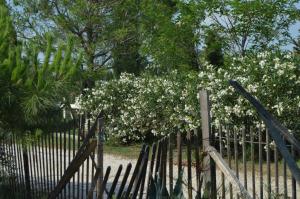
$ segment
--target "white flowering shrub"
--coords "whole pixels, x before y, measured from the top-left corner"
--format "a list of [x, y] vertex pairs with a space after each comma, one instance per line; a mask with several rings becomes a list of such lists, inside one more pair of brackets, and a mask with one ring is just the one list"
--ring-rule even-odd
[[205, 64], [203, 71], [199, 73], [199, 86], [207, 89], [210, 93], [211, 102], [212, 106], [211, 110], [216, 122], [229, 123], [255, 123], [259, 122], [256, 112], [248, 102], [234, 91], [233, 87], [229, 86], [228, 80], [233, 79], [238, 81], [244, 88], [258, 99], [270, 111], [282, 122], [290, 128], [294, 130], [299, 129], [300, 113], [300, 91], [299, 66], [294, 55], [288, 54], [284, 56], [271, 54], [266, 52], [255, 55], [251, 55], [231, 60], [224, 68], [215, 69], [212, 65]]
[[136, 77], [130, 74], [122, 74], [120, 79], [107, 82], [99, 82], [96, 88], [86, 92], [90, 93], [84, 97], [82, 95], [78, 102], [83, 110], [91, 113], [95, 117], [102, 109], [106, 116], [106, 133], [111, 136], [115, 136], [125, 143], [136, 141], [142, 141], [154, 137], [159, 137], [171, 132], [176, 128], [182, 131], [191, 130], [199, 126], [200, 122], [200, 118], [199, 107], [196, 96], [197, 90], [197, 75], [187, 74], [189, 75], [182, 75], [174, 71], [171, 74], [159, 77], [144, 74], [140, 77]]
[[267, 53], [263, 53], [256, 55], [250, 55], [228, 61], [225, 67], [217, 69], [210, 65], [204, 64], [201, 72], [197, 75], [186, 73], [184, 74], [174, 71], [168, 75], [156, 76], [144, 74], [140, 78], [129, 74], [122, 74], [120, 79], [107, 82], [101, 81], [94, 89], [87, 91], [87, 95], [78, 98], [77, 103], [81, 106], [81, 110], [90, 113], [95, 117], [102, 109], [106, 116], [105, 124], [107, 135], [115, 137], [125, 143], [136, 141], [142, 141], [154, 137], [160, 137], [171, 132], [176, 128], [182, 131], [192, 130], [200, 126], [200, 122], [199, 103], [197, 98], [197, 94], [200, 88], [208, 89], [210, 95], [212, 116], [215, 123], [224, 123], [245, 124], [245, 122], [257, 125], [260, 120], [257, 116], [256, 112], [248, 101], [235, 92], [233, 88], [229, 84], [230, 79], [237, 80], [244, 88], [261, 101], [264, 106], [289, 128], [294, 130], [299, 129], [300, 113], [300, 93], [299, 66], [294, 55], [290, 54], [284, 56]]

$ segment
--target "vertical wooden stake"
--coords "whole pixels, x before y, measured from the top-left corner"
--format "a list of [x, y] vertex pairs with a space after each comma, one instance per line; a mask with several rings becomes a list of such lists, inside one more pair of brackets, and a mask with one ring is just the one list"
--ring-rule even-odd
[[177, 133], [177, 163], [178, 171], [178, 175], [179, 177], [182, 169], [182, 147], [181, 138], [181, 134], [179, 130]]
[[102, 193], [101, 188], [103, 181], [103, 151], [104, 133], [104, 122], [102, 117], [100, 117], [98, 123], [99, 121], [99, 131], [97, 139], [97, 169], [100, 170], [100, 171], [97, 183], [97, 199], [102, 199]]
[[[200, 96], [200, 106], [201, 116], [202, 132], [202, 136], [203, 150], [206, 151], [207, 147], [214, 143], [212, 143], [212, 140], [211, 128], [210, 113], [210, 109], [208, 92], [204, 90], [201, 90], [199, 94]], [[204, 174], [204, 190], [208, 191], [209, 197], [207, 198], [210, 198], [215, 199], [216, 197], [217, 190], [216, 189], [216, 180], [215, 169], [215, 165], [213, 161], [208, 154], [206, 154], [203, 160], [204, 167], [203, 168], [205, 169]]]
[[172, 132], [169, 136], [169, 152], [168, 156], [169, 160], [169, 192], [171, 196], [173, 193], [173, 134]]
[[188, 169], [187, 167], [188, 173], [187, 171], [188, 175], [188, 198], [190, 199], [194, 198], [192, 196], [192, 169], [191, 171], [192, 167], [192, 159], [191, 155], [192, 157], [191, 146], [191, 133], [189, 130], [187, 133], [187, 153]]
[[30, 181], [29, 166], [29, 162], [27, 150], [27, 147], [23, 145], [24, 149], [23, 147], [23, 157], [24, 167], [25, 181], [26, 193], [26, 197], [27, 199], [31, 199], [31, 190]]

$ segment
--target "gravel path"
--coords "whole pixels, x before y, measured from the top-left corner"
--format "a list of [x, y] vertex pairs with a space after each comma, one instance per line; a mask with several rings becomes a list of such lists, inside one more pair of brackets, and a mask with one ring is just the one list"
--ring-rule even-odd
[[[126, 158], [119, 156], [111, 155], [106, 153], [104, 156], [104, 174], [107, 167], [111, 165], [111, 171], [107, 186], [108, 190], [112, 182], [120, 164], [122, 164], [123, 168], [119, 182], [123, 179], [123, 175], [127, 166], [130, 162], [132, 165], [131, 174], [136, 164], [136, 159], [132, 159]], [[72, 178], [70, 182], [70, 186], [67, 185], [67, 190], [62, 194], [66, 194], [67, 197], [62, 198], [68, 198], [69, 193], [73, 199], [78, 198], [74, 196], [73, 191], [76, 194], [78, 190], [79, 192], [80, 199], [85, 199], [87, 190], [87, 176], [86, 172], [87, 164], [85, 163], [80, 169], [80, 185], [78, 182], [78, 174], [76, 173], [74, 178]], [[52, 165], [52, 171], [57, 171], [61, 170], [59, 163], [60, 157], [55, 157], [54, 160], [47, 161], [50, 170], [50, 165]], [[248, 182], [248, 189], [252, 196], [252, 176], [249, 170], [247, 174]], [[37, 171], [32, 170], [31, 177], [44, 180], [44, 177], [39, 177], [44, 175], [40, 175]], [[196, 178], [195, 167], [192, 170], [192, 181], [193, 187], [196, 187]], [[92, 162], [90, 159], [89, 168], [89, 187], [91, 182], [92, 174]], [[259, 190], [259, 176], [256, 172], [255, 180], [256, 188], [256, 194]], [[280, 193], [283, 193], [283, 178], [284, 177], [280, 176], [279, 183]], [[52, 172], [52, 176], [48, 179], [52, 179], [56, 178], [56, 182], [61, 175], [60, 173]], [[292, 196], [291, 189], [291, 181], [289, 178], [287, 185], [288, 192], [288, 196]], [[220, 173], [217, 169], [217, 187], [220, 188], [221, 180]], [[183, 179], [186, 185], [187, 183], [187, 169], [185, 166]], [[174, 179], [177, 179], [177, 167], [175, 164], [173, 167], [174, 175]], [[300, 188], [297, 184], [297, 196], [300, 196]], [[226, 184], [226, 195], [230, 194], [229, 193], [228, 188], [228, 181]], [[240, 172], [240, 179], [243, 184], [243, 172]], [[275, 186], [274, 178], [271, 178], [272, 182], [272, 190]], [[45, 156], [45, 152], [39, 151], [39, 155]], [[31, 163], [30, 167], [33, 168], [38, 164]], [[264, 183], [264, 191], [266, 190], [268, 185]], [[195, 190], [193, 190], [193, 196], [197, 195], [196, 194]], [[264, 182], [266, 182], [267, 176], [264, 176]], [[66, 158], [66, 162], [69, 162], [68, 155]], [[186, 196], [187, 190], [185, 187], [184, 190]], [[53, 181], [49, 184], [57, 184]], [[57, 151], [59, 155], [61, 151]], [[265, 197], [268, 194], [264, 193]], [[119, 184], [116, 188], [118, 189]], [[64, 170], [64, 165], [62, 169]], [[167, 170], [167, 175], [168, 173], [168, 168]], [[168, 174], [167, 176], [167, 181], [168, 179]], [[173, 184], [175, 185], [175, 180]], [[66, 163], [66, 167], [68, 166]], [[70, 187], [70, 191], [68, 190]], [[84, 171], [84, 173], [81, 172]]]
[[[127, 165], [130, 161], [135, 167], [136, 160], [132, 159], [128, 159], [107, 154], [105, 154], [104, 161], [105, 167], [110, 164], [112, 168], [112, 176], [116, 172], [120, 164]], [[249, 170], [247, 173], [247, 188], [249, 191], [250, 195], [252, 195], [253, 188], [252, 181], [252, 174]], [[284, 190], [283, 176], [279, 176], [279, 196], [276, 198], [283, 198], [283, 188]], [[256, 198], [259, 198], [259, 189], [260, 191], [259, 182], [259, 174], [258, 171], [255, 175], [255, 182]], [[292, 180], [289, 178], [287, 182], [287, 191], [288, 197], [292, 198]], [[221, 194], [221, 173], [217, 168], [217, 188], [219, 193]], [[263, 188], [264, 197], [267, 198], [267, 192], [268, 185], [266, 182], [267, 177], [265, 174], [263, 177], [264, 181]], [[196, 175], [195, 168], [192, 168], [192, 184], [196, 189]], [[271, 186], [273, 193], [271, 194], [275, 199], [275, 177], [271, 177]], [[185, 185], [187, 183], [187, 167], [184, 167], [183, 180]], [[177, 179], [177, 167], [175, 164], [173, 167], [174, 176], [174, 180], [173, 184], [175, 185], [175, 179]], [[242, 169], [239, 174], [239, 178], [244, 186], [244, 175]], [[229, 184], [225, 178], [226, 189], [225, 189], [227, 198], [229, 195]], [[300, 186], [296, 184], [297, 188], [297, 198], [300, 197]], [[187, 192], [187, 188], [188, 187], [184, 186], [184, 195], [186, 196]], [[233, 193], [235, 199], [236, 191], [233, 186]], [[197, 190], [193, 189], [193, 196], [196, 196], [196, 191]], [[167, 175], [168, 171], [169, 166], [167, 164]], [[167, 183], [169, 181], [167, 178]], [[167, 177], [168, 179], [168, 174]]]

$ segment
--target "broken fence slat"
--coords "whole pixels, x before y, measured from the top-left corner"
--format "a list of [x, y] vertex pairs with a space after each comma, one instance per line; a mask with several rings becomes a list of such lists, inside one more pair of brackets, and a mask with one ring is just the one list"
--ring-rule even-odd
[[91, 152], [95, 150], [96, 144], [96, 140], [92, 140], [87, 146], [85, 150], [83, 151], [82, 152], [80, 156], [76, 156], [78, 157], [72, 161], [67, 169], [59, 182], [52, 192], [49, 194], [48, 199], [53, 199], [57, 197], [61, 191], [66, 185], [72, 177], [77, 170], [79, 169], [82, 164], [90, 154]]
[[247, 199], [252, 199], [252, 198], [248, 192], [231, 169], [230, 169], [228, 165], [215, 148], [211, 146], [207, 146], [207, 151], [212, 159], [214, 160], [216, 164], [226, 177], [226, 179], [228, 179], [240, 193], [242, 198]]

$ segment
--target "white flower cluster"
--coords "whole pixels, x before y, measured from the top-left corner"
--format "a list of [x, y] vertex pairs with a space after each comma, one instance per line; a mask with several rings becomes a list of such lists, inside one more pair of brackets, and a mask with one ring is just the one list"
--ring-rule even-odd
[[200, 83], [199, 87], [209, 90], [211, 99], [212, 109], [211, 109], [217, 123], [236, 123], [238, 121], [244, 124], [245, 120], [258, 122], [256, 111], [250, 105], [244, 98], [237, 94], [229, 84], [229, 79], [237, 80], [244, 88], [258, 99], [263, 105], [283, 122], [291, 128], [295, 128], [299, 124], [300, 118], [300, 82], [299, 75], [300, 69], [295, 60], [296, 56], [292, 54], [282, 55], [279, 54], [275, 55], [269, 52], [265, 52], [257, 55], [246, 56], [246, 57], [233, 59], [230, 64], [222, 68], [217, 69], [210, 65], [206, 64], [203, 71], [199, 73]]
[[260, 124], [256, 112], [246, 100], [235, 92], [229, 84], [230, 79], [236, 80], [253, 95], [261, 101], [263, 105], [275, 115], [290, 128], [293, 128], [299, 124], [300, 118], [300, 92], [299, 67], [296, 63], [294, 55], [275, 55], [269, 52], [265, 52], [260, 54], [241, 58], [235, 58], [230, 61], [223, 67], [218, 69], [208, 64], [203, 64], [203, 69], [197, 76], [192, 73], [184, 74], [174, 71], [167, 75], [161, 76], [156, 76], [144, 74], [140, 78], [126, 73], [121, 75], [120, 79], [115, 80], [98, 82], [98, 85], [84, 96], [80, 96], [80, 100], [75, 101], [85, 111], [91, 113], [95, 116], [102, 110], [106, 113], [106, 131], [108, 135], [116, 137], [123, 142], [142, 141], [148, 138], [159, 136], [159, 137], [171, 132], [176, 128], [181, 131], [185, 131], [192, 130], [200, 126], [200, 120], [199, 105], [197, 93], [200, 88], [204, 88], [208, 90], [210, 94], [212, 116], [216, 123], [225, 123], [244, 124], [245, 120], [252, 122], [256, 125]]
[[162, 136], [173, 131], [176, 128], [182, 131], [192, 130], [199, 126], [199, 108], [196, 97], [197, 87], [197, 76], [189, 75], [183, 76], [175, 71], [168, 75], [157, 77], [155, 76], [145, 75], [138, 77], [125, 73], [121, 75], [120, 79], [107, 82], [101, 82], [93, 89], [85, 97], [81, 96], [80, 105], [83, 109], [82, 110], [92, 113], [95, 117], [102, 109], [106, 115], [106, 131], [108, 135], [117, 137], [123, 142], [141, 141], [147, 138]]

